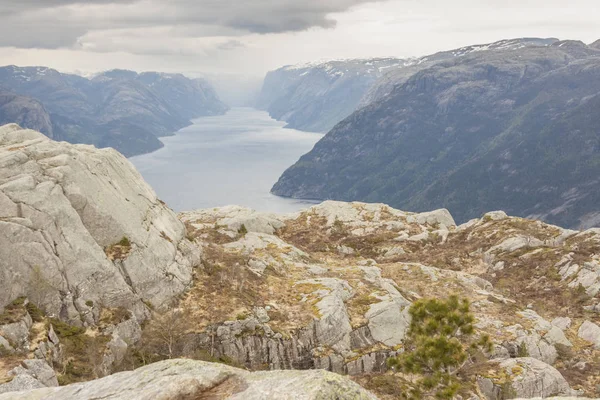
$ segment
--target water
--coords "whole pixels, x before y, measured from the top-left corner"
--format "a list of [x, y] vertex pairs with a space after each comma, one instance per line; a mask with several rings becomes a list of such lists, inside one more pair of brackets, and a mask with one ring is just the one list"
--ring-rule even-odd
[[290, 212], [309, 207], [315, 202], [282, 198], [270, 194], [270, 189], [284, 171], [312, 148], [323, 135], [282, 128], [286, 124], [271, 119], [267, 113], [249, 108], [234, 108], [225, 115], [194, 120], [194, 124], [177, 132], [175, 136], [162, 138], [165, 147], [152, 153], [129, 158], [160, 198], [176, 211], [182, 211], [223, 206], [233, 204], [245, 206], [261, 211]]

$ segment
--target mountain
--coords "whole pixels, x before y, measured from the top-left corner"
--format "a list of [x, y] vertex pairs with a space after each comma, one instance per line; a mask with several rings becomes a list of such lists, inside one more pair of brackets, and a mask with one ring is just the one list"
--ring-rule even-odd
[[[458, 227], [447, 209], [418, 213], [406, 212], [381, 204], [326, 202], [293, 214], [260, 213], [237, 205], [174, 214], [155, 194], [128, 160], [114, 150], [52, 141], [43, 134], [11, 124], [0, 127], [0, 386], [0, 399], [186, 398], [347, 398], [392, 399], [419, 387], [419, 380], [390, 369], [387, 361], [412, 349], [411, 322], [423, 301], [445, 301], [458, 293], [475, 340], [489, 339], [490, 347], [472, 351], [452, 378], [463, 398], [485, 400], [595, 394], [600, 355], [600, 230], [574, 231], [493, 211]], [[450, 310], [439, 323], [464, 317]], [[469, 349], [457, 333], [450, 343]]]
[[388, 69], [413, 61], [393, 59], [382, 59], [334, 61], [317, 64], [310, 64], [295, 66], [287, 66], [268, 73], [265, 79], [257, 104], [258, 108], [266, 110], [275, 119], [286, 121], [288, 127], [307, 131], [326, 132], [356, 109], [366, 91]]
[[[52, 132], [53, 138], [70, 142], [93, 144], [99, 147], [113, 147], [128, 156], [155, 150], [163, 146], [157, 137], [169, 135], [190, 124], [190, 119], [202, 116], [223, 114], [228, 108], [218, 98], [211, 86], [206, 81], [189, 79], [179, 74], [167, 74], [151, 72], [139, 74], [133, 71], [115, 70], [105, 72], [89, 79], [74, 75], [64, 74], [52, 69], [43, 67], [22, 67], [9, 66], [0, 68], [0, 87], [15, 94], [35, 99], [47, 109], [50, 116], [51, 130], [22, 122], [27, 127], [38, 128], [43, 132]], [[21, 122], [25, 118], [17, 114], [5, 122]]]
[[515, 49], [473, 52], [435, 63], [404, 78], [387, 95], [356, 112], [333, 128], [313, 149], [285, 172], [273, 188], [273, 193], [289, 197], [386, 202], [393, 206], [416, 211], [440, 207], [448, 208], [460, 222], [475, 217], [487, 209], [503, 209], [514, 215], [534, 217], [564, 226], [583, 227], [600, 225], [599, 193], [600, 159], [599, 108], [600, 104], [600, 50], [577, 41], [558, 41], [549, 46], [529, 46]]
[[43, 133], [48, 137], [53, 138], [53, 130], [50, 116], [48, 112], [40, 102], [31, 98], [17, 95], [11, 92], [0, 90], [0, 126], [12, 122], [25, 126]]
[[514, 49], [532, 46], [546, 46], [559, 40], [557, 39], [522, 38], [511, 40], [504, 40], [489, 44], [468, 46], [423, 57], [402, 59], [390, 58], [382, 58], [332, 61], [283, 67], [267, 74], [257, 104], [258, 108], [266, 110], [273, 118], [288, 122], [288, 127], [307, 131], [326, 132], [357, 109], [362, 107], [382, 97], [390, 92], [392, 87], [416, 72], [438, 62], [472, 53]]

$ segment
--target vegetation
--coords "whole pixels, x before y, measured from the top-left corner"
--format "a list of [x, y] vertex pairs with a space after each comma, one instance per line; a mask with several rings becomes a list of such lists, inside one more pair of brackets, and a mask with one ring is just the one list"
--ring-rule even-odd
[[246, 224], [242, 224], [238, 230], [238, 234], [243, 237], [248, 233], [248, 231], [245, 225]]
[[405, 342], [405, 352], [388, 361], [390, 367], [409, 374], [417, 374], [421, 376], [414, 387], [410, 392], [410, 398], [419, 399], [430, 396], [442, 399], [450, 399], [454, 397], [460, 388], [460, 382], [457, 375], [464, 366], [474, 361], [475, 352], [487, 351], [491, 350], [491, 343], [489, 337], [483, 336], [478, 339], [474, 336], [475, 331], [473, 326], [474, 318], [469, 309], [469, 303], [467, 299], [460, 299], [456, 296], [450, 296], [447, 300], [431, 299], [422, 299], [414, 302], [411, 306], [409, 311], [412, 318]]
[[19, 297], [11, 303], [5, 307], [4, 312], [0, 316], [0, 325], [4, 325], [18, 322], [25, 316], [26, 312], [25, 304], [26, 298], [24, 297]]
[[132, 246], [131, 242], [128, 238], [124, 236], [120, 241], [112, 245], [105, 248], [105, 253], [109, 259], [114, 260], [122, 260], [126, 258], [129, 254]]

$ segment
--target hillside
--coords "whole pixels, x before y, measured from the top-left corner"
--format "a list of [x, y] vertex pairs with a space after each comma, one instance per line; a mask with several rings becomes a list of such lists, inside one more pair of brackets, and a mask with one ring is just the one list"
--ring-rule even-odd
[[[91, 398], [100, 394], [105, 398], [154, 398], [159, 392], [163, 398], [324, 398], [376, 398], [345, 378], [323, 372], [246, 372], [214, 362], [254, 371], [323, 369], [348, 376], [383, 400], [404, 396], [418, 384], [414, 376], [389, 368], [387, 360], [408, 351], [413, 305], [428, 299], [446, 300], [458, 295], [469, 302], [468, 308], [473, 317], [472, 334], [478, 339], [489, 338], [491, 346], [473, 353], [454, 376], [461, 398], [488, 400], [596, 394], [600, 368], [600, 230], [574, 231], [493, 211], [459, 226], [447, 210], [418, 213], [401, 211], [382, 204], [326, 202], [294, 214], [279, 215], [233, 206], [186, 212], [176, 216], [153, 192], [129, 162], [114, 150], [55, 142], [36, 132], [13, 125], [0, 127], [0, 394], [0, 398]], [[13, 390], [38, 389], [17, 394]]]
[[382, 58], [328, 61], [288, 66], [269, 72], [266, 76], [257, 104], [258, 108], [268, 111], [272, 118], [288, 122], [288, 127], [307, 131], [326, 132], [353, 112], [386, 95], [396, 86], [416, 72], [441, 61], [463, 56], [472, 53], [502, 51], [533, 46], [547, 46], [559, 39], [520, 38], [522, 39], [504, 40], [488, 44], [469, 46], [422, 57], [401, 59], [393, 58]]
[[412, 62], [411, 60], [388, 59], [370, 59], [363, 60], [333, 61], [322, 63], [293, 66], [287, 66], [268, 73], [265, 79], [257, 104], [258, 108], [268, 111], [272, 118], [288, 122], [288, 128], [317, 132], [326, 132], [356, 109], [365, 93], [386, 70]]
[[[37, 115], [33, 120], [28, 110], [15, 108], [9, 118], [4, 123], [17, 122], [28, 128], [37, 129], [45, 133], [52, 133], [52, 138], [73, 143], [91, 144], [101, 147], [113, 147], [127, 156], [153, 151], [163, 146], [158, 137], [168, 135], [190, 124], [190, 119], [202, 116], [223, 114], [228, 108], [218, 98], [212, 87], [205, 81], [189, 79], [179, 74], [146, 73], [138, 74], [132, 71], [116, 70], [106, 72], [89, 79], [74, 75], [64, 74], [52, 69], [43, 67], [22, 67], [9, 66], [0, 68], [0, 88], [15, 95], [29, 98], [41, 104], [49, 115]], [[40, 126], [38, 120], [42, 119], [47, 126]]]
[[598, 160], [600, 147], [596, 109], [600, 93], [600, 50], [580, 42], [560, 41], [548, 46], [531, 46], [500, 51], [473, 52], [431, 65], [407, 77], [387, 95], [353, 114], [335, 127], [307, 154], [285, 172], [273, 188], [273, 193], [288, 197], [383, 202], [403, 209], [418, 211], [441, 207], [448, 208], [461, 223], [490, 209], [502, 209], [514, 215], [537, 218], [563, 226], [584, 228], [598, 225]]

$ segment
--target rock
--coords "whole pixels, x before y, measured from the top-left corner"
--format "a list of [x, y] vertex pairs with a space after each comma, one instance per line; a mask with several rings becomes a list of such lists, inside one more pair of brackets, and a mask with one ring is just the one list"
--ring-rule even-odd
[[404, 249], [399, 246], [395, 246], [397, 247], [393, 247], [386, 251], [383, 257], [387, 259], [388, 259], [404, 255], [406, 253]]
[[600, 292], [600, 262], [596, 260], [584, 263], [583, 267], [577, 270], [577, 274], [575, 279], [569, 283], [569, 287], [577, 288], [581, 285], [585, 288], [588, 295], [593, 297]]
[[266, 309], [262, 307], [255, 307], [254, 309], [254, 313], [257, 319], [260, 323], [266, 323], [270, 321], [270, 318]]
[[0, 354], [6, 354], [6, 352], [11, 353], [13, 353], [15, 350], [10, 344], [4, 337], [0, 336]]
[[28, 349], [29, 345], [29, 331], [31, 327], [33, 322], [29, 314], [25, 312], [25, 314], [21, 321], [13, 323], [0, 326], [0, 335], [13, 346], [17, 349], [23, 350]]
[[533, 237], [519, 235], [515, 237], [509, 238], [505, 240], [499, 244], [490, 248], [487, 252], [488, 253], [492, 254], [496, 252], [513, 252], [519, 249], [527, 247], [536, 247], [545, 245], [541, 240]]
[[597, 325], [589, 321], [585, 321], [580, 327], [578, 331], [578, 336], [583, 339], [593, 344], [596, 349], [600, 349], [600, 327]]
[[24, 360], [21, 364], [21, 366], [16, 368], [10, 373], [16, 376], [24, 374], [30, 375], [36, 379], [46, 387], [54, 387], [58, 386], [58, 382], [55, 371], [43, 360]]
[[430, 237], [431, 233], [427, 231], [408, 237], [406, 240], [414, 242], [419, 242], [424, 240], [428, 240]]
[[557, 327], [563, 331], [567, 330], [571, 325], [571, 319], [568, 317], [558, 317], [554, 319], [553, 319], [551, 323], [553, 326]]
[[158, 362], [132, 371], [123, 372], [90, 382], [74, 384], [58, 388], [48, 388], [0, 395], [0, 400], [75, 400], [101, 398], [106, 400], [126, 398], [132, 400], [202, 398], [219, 398], [253, 400], [292, 398], [300, 400], [317, 399], [376, 399], [376, 397], [352, 381], [345, 377], [321, 370], [303, 371], [288, 371], [250, 372], [218, 364], [181, 359]]
[[128, 348], [128, 344], [117, 334], [113, 333], [111, 340], [107, 343], [100, 368], [101, 376], [105, 376], [110, 374], [113, 370], [121, 364], [126, 354]]
[[315, 304], [321, 315], [315, 323], [316, 335], [318, 343], [330, 346], [345, 356], [350, 350], [350, 333], [352, 330], [346, 308], [345, 303], [352, 295], [353, 291], [351, 287], [347, 282], [333, 278], [319, 278], [300, 281], [296, 284], [307, 284], [322, 285], [331, 290], [318, 291], [321, 300]]
[[[246, 207], [232, 206], [223, 207], [201, 210], [180, 213], [179, 216], [182, 221], [193, 223], [208, 223], [226, 227], [231, 232], [236, 234], [243, 224], [247, 231], [258, 233], [273, 234], [284, 225], [283, 221], [289, 216], [281, 216], [270, 213], [258, 212]], [[290, 214], [289, 218], [293, 217]]]
[[503, 220], [509, 217], [507, 215], [504, 211], [493, 211], [487, 213], [483, 215], [482, 219], [485, 221], [486, 220], [491, 220], [496, 221]]
[[351, 255], [355, 254], [355, 250], [347, 246], [341, 245], [337, 247], [338, 253], [342, 255]]
[[370, 306], [369, 311], [364, 315], [368, 320], [369, 329], [374, 339], [388, 346], [395, 346], [402, 343], [411, 321], [407, 306], [411, 303], [400, 301], [395, 299], [380, 302]]
[[[74, 323], [94, 324], [94, 316], [84, 304], [89, 301], [108, 307], [123, 306], [132, 310], [141, 320], [147, 316], [142, 298], [159, 309], [186, 289], [192, 278], [192, 269], [199, 261], [199, 251], [193, 248], [185, 238], [185, 228], [172, 211], [161, 202], [128, 160], [112, 149], [99, 150], [89, 146], [54, 142], [38, 132], [20, 129], [16, 124], [0, 128], [0, 198], [5, 216], [0, 222], [0, 307], [17, 297], [26, 296], [48, 313]], [[131, 245], [120, 254], [105, 249], [117, 244], [125, 236]]]
[[442, 225], [446, 227], [455, 227], [456, 225], [455, 221], [450, 213], [447, 209], [441, 209], [437, 210], [411, 215], [406, 218], [409, 223], [417, 223], [421, 225], [429, 225], [433, 226], [438, 225]]
[[[30, 390], [32, 389], [45, 388], [45, 386], [31, 375], [23, 374], [25, 375], [18, 375], [9, 382], [4, 384], [0, 384], [0, 398], [7, 400], [14, 398], [12, 393], [8, 395], [2, 395], [2, 393], [17, 392]], [[36, 399], [36, 397], [30, 397], [31, 400]]]
[[538, 397], [546, 398], [553, 395], [572, 395], [574, 394], [568, 383], [560, 373], [553, 367], [532, 357], [508, 359], [500, 362], [498, 366], [502, 370], [506, 377], [506, 381], [500, 382], [494, 378], [489, 378], [483, 377], [478, 379], [478, 384], [485, 397], [490, 400], [498, 400], [508, 398], [517, 398], [521, 397], [525, 398]]

